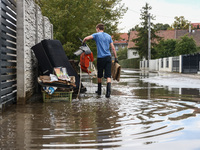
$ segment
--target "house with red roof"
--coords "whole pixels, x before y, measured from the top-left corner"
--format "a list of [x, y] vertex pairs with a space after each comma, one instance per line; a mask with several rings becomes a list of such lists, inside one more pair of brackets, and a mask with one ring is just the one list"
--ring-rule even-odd
[[[193, 30], [189, 31], [191, 30], [161, 30], [158, 32], [157, 33], [158, 36], [163, 37], [164, 40], [171, 39], [181, 39], [181, 37], [187, 34], [189, 37], [193, 37], [193, 38], [195, 41], [197, 46], [200, 47], [200, 29], [197, 29]], [[128, 51], [127, 53], [128, 59], [135, 58], [139, 58], [139, 56], [137, 50], [133, 49], [136, 47], [134, 42], [132, 40], [136, 38], [137, 38], [137, 31], [132, 31], [131, 30], [129, 39], [128, 44]]]
[[196, 29], [200, 29], [200, 23], [191, 23], [192, 27]]
[[137, 33], [139, 32], [135, 31], [131, 31], [130, 34], [129, 41], [128, 39], [128, 44], [127, 49], [128, 47], [127, 55], [127, 59], [135, 58], [139, 58], [139, 55], [136, 49], [133, 49], [136, 47], [135, 42], [132, 41], [132, 40], [137, 38]]
[[127, 47], [128, 45], [128, 34], [126, 33], [118, 33], [120, 34], [120, 38], [117, 40], [113, 39], [113, 43], [115, 47], [116, 51], [118, 51], [121, 47], [122, 49]]

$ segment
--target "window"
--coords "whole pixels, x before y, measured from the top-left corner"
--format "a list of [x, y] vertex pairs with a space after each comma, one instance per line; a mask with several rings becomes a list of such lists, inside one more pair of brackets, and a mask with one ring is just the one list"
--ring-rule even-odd
[[166, 68], [170, 67], [169, 66], [169, 58], [167, 58], [166, 61]]
[[133, 55], [136, 56], [137, 56], [137, 52], [133, 52]]
[[161, 59], [161, 68], [163, 68], [163, 59]]

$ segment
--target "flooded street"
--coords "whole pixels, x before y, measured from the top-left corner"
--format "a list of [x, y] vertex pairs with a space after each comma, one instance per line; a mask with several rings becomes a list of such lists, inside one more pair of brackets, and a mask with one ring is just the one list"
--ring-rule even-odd
[[90, 80], [87, 75], [82, 77], [83, 85], [87, 87], [87, 92], [81, 95], [80, 100], [74, 99], [70, 102], [65, 102], [43, 103], [39, 98], [25, 105], [16, 105], [12, 106], [0, 116], [0, 145], [1, 149], [15, 149], [19, 150], [26, 149], [88, 149], [101, 149], [138, 150], [170, 150], [196, 150], [200, 149], [200, 78], [189, 78], [186, 76], [178, 74], [166, 74], [150, 73], [139, 71], [123, 69], [121, 74], [121, 78], [120, 82], [112, 81], [112, 94], [110, 99], [105, 98], [105, 82], [103, 88], [103, 93], [101, 97], [97, 97], [95, 93], [97, 88], [96, 79]]

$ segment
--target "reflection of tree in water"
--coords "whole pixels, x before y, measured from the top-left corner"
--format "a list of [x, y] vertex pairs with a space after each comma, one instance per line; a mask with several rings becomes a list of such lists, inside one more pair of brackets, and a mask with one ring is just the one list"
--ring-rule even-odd
[[150, 92], [150, 98], [158, 98], [160, 96], [169, 95], [173, 95], [174, 93], [169, 91], [168, 89], [156, 86], [156, 84], [150, 84], [146, 82], [144, 82], [140, 80], [138, 83], [138, 87], [140, 88], [136, 89], [135, 89], [131, 92], [134, 92], [137, 97], [142, 98], [148, 98]]
[[179, 98], [184, 100], [185, 99], [192, 100], [191, 97], [194, 98], [200, 98], [199, 94], [199, 90], [197, 89], [179, 88], [170, 88], [166, 86], [167, 87], [161, 86], [159, 86], [155, 84], [151, 84], [146, 82], [144, 82], [140, 80], [138, 83], [138, 87], [141, 87], [137, 89], [134, 89], [132, 92], [137, 96], [140, 98], [148, 98], [149, 91], [150, 93], [150, 98], [162, 98], [171, 99], [175, 99]]
[[141, 124], [141, 128], [147, 127], [144, 132], [145, 133], [139, 133], [136, 135], [141, 134], [141, 138], [149, 138], [152, 136], [156, 136], [170, 133], [179, 131], [185, 129], [181, 126], [173, 129], [169, 129], [168, 126], [160, 126], [160, 128], [154, 130], [157, 131], [163, 128], [163, 132], [162, 130], [157, 134], [153, 134], [150, 136], [142, 136], [142, 134], [149, 133], [153, 132], [155, 131], [150, 129], [152, 125], [153, 127], [155, 123], [161, 124], [165, 124], [169, 121], [171, 122], [182, 121], [195, 116], [196, 114], [200, 112], [198, 108], [197, 108], [190, 103], [193, 102], [197, 102], [197, 99], [199, 99], [199, 93], [198, 89], [197, 91], [193, 89], [183, 89], [185, 88], [179, 89], [180, 88], [172, 89], [168, 89], [168, 87], [160, 87], [155, 84], [152, 84], [144, 82], [140, 80], [138, 83], [138, 88], [132, 90], [132, 93], [140, 99], [136, 105], [135, 112], [137, 111], [139, 113], [135, 113], [135, 120], [137, 120], [135, 124]]
[[[194, 116], [193, 112], [191, 111], [188, 112], [187, 110], [192, 110], [190, 109], [198, 110], [198, 108], [197, 108], [192, 105], [190, 105], [191, 100], [182, 100], [182, 97], [175, 97], [171, 95], [167, 96], [162, 96], [162, 91], [166, 91], [167, 90], [159, 89], [151, 89], [152, 92], [158, 93], [161, 97], [163, 99], [156, 99], [159, 98], [158, 94], [156, 97], [158, 97], [155, 99], [153, 94], [151, 93], [153, 95], [149, 101], [148, 99], [141, 101], [142, 104], [136, 106], [140, 108], [137, 109], [142, 111], [141, 112], [136, 115], [138, 119], [139, 119], [143, 122], [141, 123], [148, 124], [152, 122], [148, 120], [154, 119], [154, 121], [151, 123], [154, 123], [159, 120], [155, 120], [156, 117], [157, 116], [161, 116], [158, 118], [166, 117], [168, 118], [168, 120], [175, 121], [186, 119]], [[140, 89], [138, 93], [142, 93], [145, 94], [145, 92], [144, 91]], [[166, 121], [166, 118], [162, 120], [159, 122]], [[165, 93], [163, 95], [167, 93], [163, 92]], [[166, 99], [163, 98], [165, 97]]]

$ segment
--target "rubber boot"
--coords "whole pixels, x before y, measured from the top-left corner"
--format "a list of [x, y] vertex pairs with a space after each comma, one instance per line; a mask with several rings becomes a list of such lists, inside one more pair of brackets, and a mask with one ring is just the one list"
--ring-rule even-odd
[[111, 93], [111, 83], [109, 83], [111, 82], [107, 83], [106, 96], [106, 98], [109, 98]]
[[100, 97], [101, 94], [101, 83], [98, 83], [98, 88], [96, 92]]

